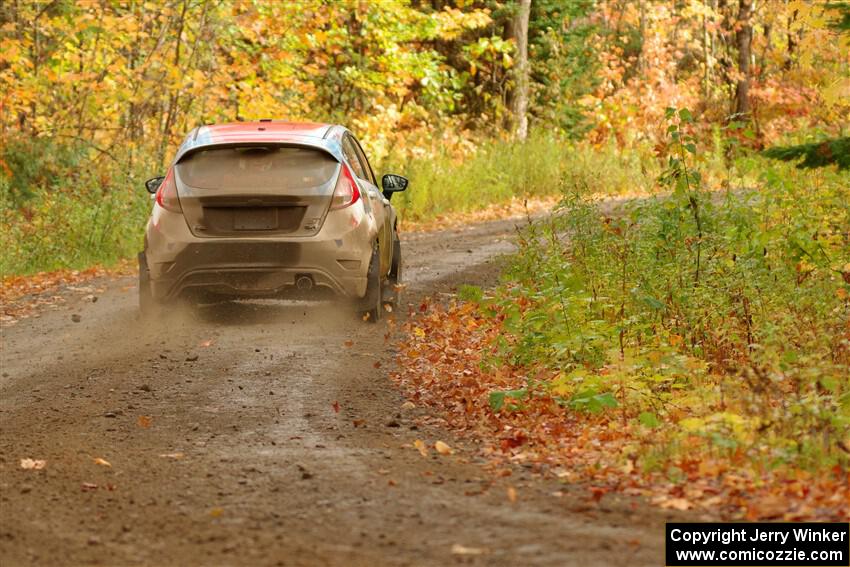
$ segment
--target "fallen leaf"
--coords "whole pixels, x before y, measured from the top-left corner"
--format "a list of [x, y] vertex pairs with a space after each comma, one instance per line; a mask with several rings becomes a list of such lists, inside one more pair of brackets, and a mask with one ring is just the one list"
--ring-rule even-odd
[[361, 427], [366, 424], [366, 420], [364, 419], [356, 419], [352, 421], [353, 426], [356, 428]]
[[377, 361], [373, 363], [373, 368], [378, 369], [381, 367], [381, 362], [379, 361]]
[[423, 457], [427, 457], [428, 455], [428, 450], [424, 442], [418, 439], [414, 441], [414, 446], [420, 453]]
[[150, 427], [152, 423], [152, 417], [148, 416], [140, 415], [137, 420], [138, 425], [143, 428], [145, 428], [145, 429]]
[[45, 468], [48, 461], [44, 460], [25, 458], [20, 460], [20, 468], [28, 470], [41, 470]]
[[511, 503], [515, 503], [517, 500], [517, 492], [515, 488], [511, 486], [507, 488], [507, 495], [508, 499]]
[[351, 340], [347, 340], [344, 342], [344, 346], [349, 348], [353, 346], [354, 342]]
[[216, 507], [211, 509], [209, 513], [211, 517], [217, 518], [221, 516], [224, 512], [223, 508], [219, 507]]
[[600, 487], [590, 487], [591, 494], [592, 498], [595, 502], [599, 502], [602, 498], [608, 491], [608, 489]]
[[403, 404], [402, 404], [401, 408], [406, 410], [413, 409], [417, 406], [412, 402], [408, 401]]
[[664, 499], [660, 504], [661, 507], [667, 509], [673, 509], [683, 511], [690, 509], [692, 507], [692, 503], [686, 499], [682, 498], [671, 498], [667, 499]]
[[93, 460], [95, 464], [107, 467], [112, 467], [111, 462], [110, 464], [107, 460], [97, 457], [99, 458], [94, 458]]
[[97, 484], [87, 482], [83, 482], [81, 485], [81, 489], [84, 491], [88, 491], [95, 490], [99, 487], [98, 486]]
[[449, 455], [453, 453], [453, 449], [449, 445], [442, 441], [437, 441], [434, 445], [435, 449], [439, 454], [444, 455]]
[[180, 452], [172, 452], [174, 453], [169, 453], [161, 454], [158, 456], [162, 458], [175, 459], [180, 459], [184, 457], [184, 453]]
[[206, 340], [199, 343], [199, 347], [203, 347], [204, 348], [209, 347], [213, 344], [213, 340], [209, 339], [211, 340]]
[[454, 544], [451, 548], [451, 553], [457, 555], [480, 555], [484, 553], [484, 550], [480, 548], [470, 547], [464, 546], [460, 544]]
[[340, 406], [338, 402], [339, 401], [334, 401], [332, 405], [332, 407], [335, 413], [338, 413], [340, 410]]

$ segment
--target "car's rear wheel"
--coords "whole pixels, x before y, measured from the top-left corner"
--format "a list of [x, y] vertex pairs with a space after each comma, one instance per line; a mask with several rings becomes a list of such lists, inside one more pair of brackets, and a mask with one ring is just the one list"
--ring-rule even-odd
[[365, 296], [359, 301], [359, 311], [363, 319], [370, 322], [377, 322], [381, 318], [383, 309], [382, 286], [380, 271], [380, 257], [378, 249], [376, 245], [373, 250], [367, 275], [367, 287]]

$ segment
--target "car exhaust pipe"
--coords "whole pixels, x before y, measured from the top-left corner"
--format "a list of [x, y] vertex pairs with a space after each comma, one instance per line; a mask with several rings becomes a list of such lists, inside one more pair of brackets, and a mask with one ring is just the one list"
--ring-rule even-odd
[[313, 280], [311, 276], [302, 274], [296, 276], [295, 284], [297, 289], [301, 291], [308, 291], [312, 289], [313, 285]]

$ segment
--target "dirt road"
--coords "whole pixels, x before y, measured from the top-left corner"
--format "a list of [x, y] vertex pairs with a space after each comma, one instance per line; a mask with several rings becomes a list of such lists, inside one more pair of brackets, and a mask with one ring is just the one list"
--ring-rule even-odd
[[[367, 325], [336, 306], [271, 302], [237, 303], [169, 315], [154, 329], [137, 321], [135, 280], [127, 278], [108, 283], [96, 302], [80, 294], [70, 295], [64, 306], [3, 329], [0, 389], [0, 563], [5, 567], [24, 565], [628, 565], [662, 565], [663, 514], [632, 500], [605, 497], [598, 505], [589, 501], [587, 487], [559, 485], [518, 466], [508, 478], [491, 478], [473, 447], [436, 427], [421, 425], [424, 415], [419, 409], [402, 409], [403, 400], [389, 379], [393, 353], [387, 324]], [[513, 221], [481, 224], [471, 229], [408, 235], [405, 240], [407, 300], [451, 291], [458, 283], [492, 284], [496, 273], [495, 256], [512, 250]], [[418, 438], [430, 444], [440, 439], [459, 449], [453, 456], [423, 456], [410, 445]], [[21, 470], [21, 458], [46, 459], [44, 470]], [[517, 488], [516, 503], [505, 497], [508, 485]]]

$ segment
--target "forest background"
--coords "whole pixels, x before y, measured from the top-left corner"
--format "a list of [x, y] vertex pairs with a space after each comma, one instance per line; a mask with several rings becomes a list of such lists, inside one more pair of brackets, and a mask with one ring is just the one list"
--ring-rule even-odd
[[379, 170], [409, 174], [413, 189], [399, 201], [406, 221], [429, 220], [450, 212], [474, 210], [515, 198], [559, 194], [566, 174], [587, 184], [590, 191], [610, 194], [653, 190], [668, 144], [665, 108], [688, 108], [695, 118], [697, 143], [718, 163], [777, 144], [817, 143], [846, 136], [849, 101], [847, 3], [788, 0], [333, 0], [118, 1], [112, 0], [12, 0], [0, 6], [0, 201], [3, 213], [1, 273], [6, 276], [62, 268], [81, 268], [133, 256], [140, 246], [141, 229], [150, 205], [141, 182], [162, 171], [184, 135], [198, 124], [266, 118], [344, 122], [362, 138]]

